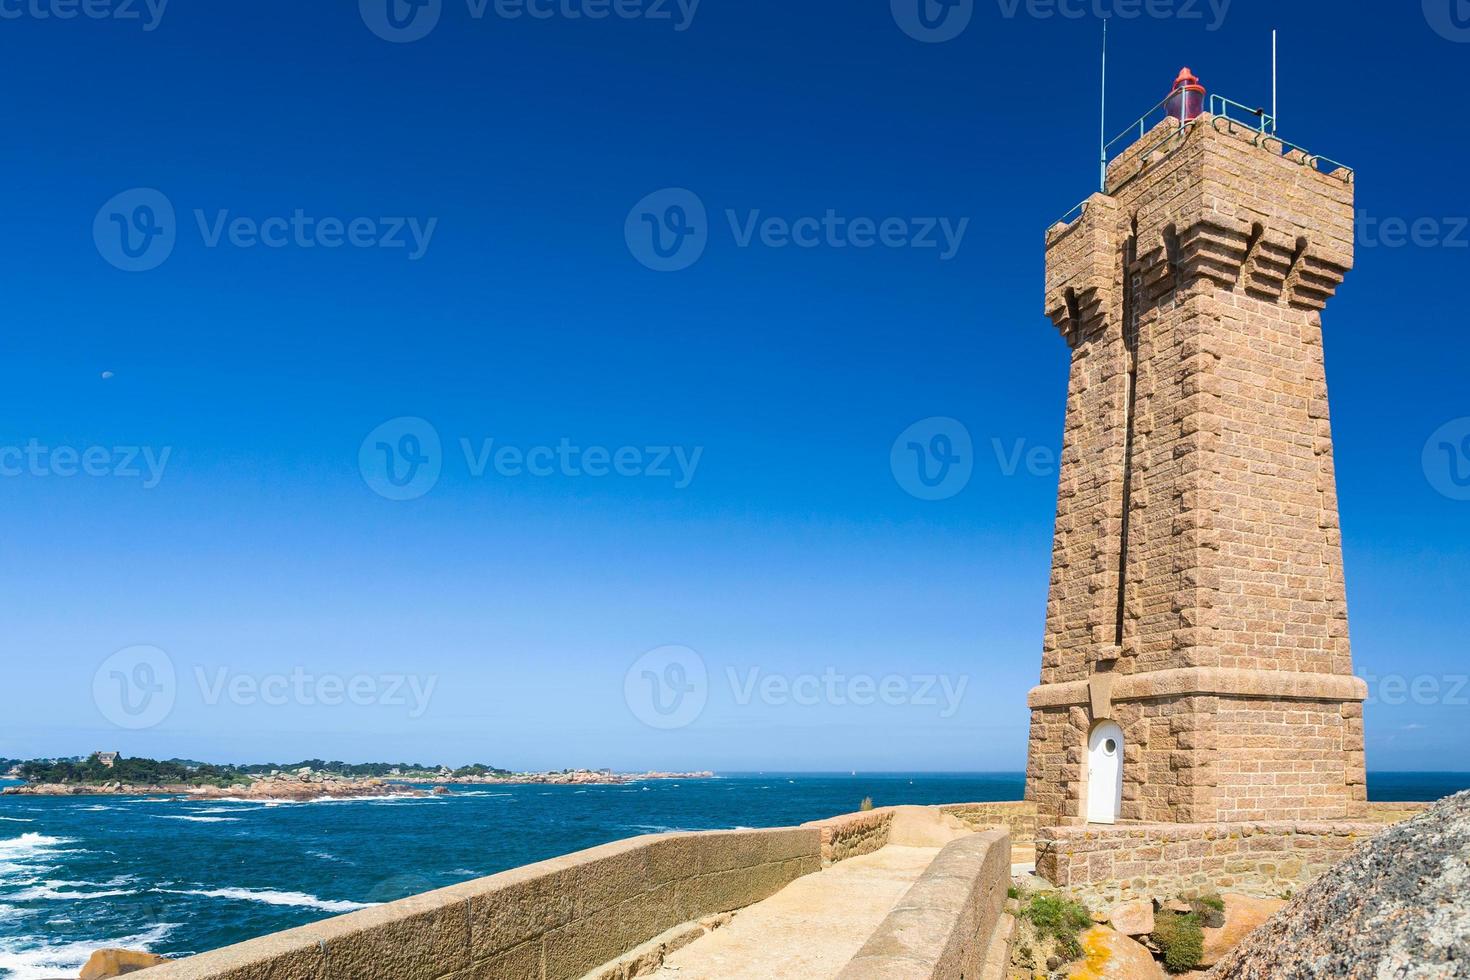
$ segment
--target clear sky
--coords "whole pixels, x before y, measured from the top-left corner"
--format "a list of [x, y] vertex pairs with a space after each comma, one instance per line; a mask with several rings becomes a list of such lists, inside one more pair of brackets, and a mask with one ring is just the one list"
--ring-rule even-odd
[[[1470, 272], [1470, 187], [1464, 179], [1470, 31], [1461, 3], [975, 0], [948, 13], [899, 0], [581, 0], [319, 3], [90, 0], [86, 16], [64, 0], [0, 2], [0, 60], [8, 82], [0, 160], [6, 176], [3, 369], [0, 757], [101, 750], [228, 761], [322, 757], [624, 768], [1010, 770], [1024, 766], [1027, 691], [1038, 675], [1068, 351], [1041, 313], [1042, 231], [1096, 185], [1099, 12], [1112, 13], [1109, 130], [1154, 104], [1186, 63], [1210, 90], [1253, 105], [1270, 100], [1270, 30], [1282, 29], [1281, 135], [1357, 168], [1363, 223], [1357, 267], [1327, 313], [1326, 340], [1356, 666], [1376, 687], [1367, 719], [1370, 769], [1461, 769], [1470, 720], [1465, 573], [1470, 560], [1470, 363], [1462, 286]], [[935, 489], [902, 468], [911, 439], [960, 459]]]

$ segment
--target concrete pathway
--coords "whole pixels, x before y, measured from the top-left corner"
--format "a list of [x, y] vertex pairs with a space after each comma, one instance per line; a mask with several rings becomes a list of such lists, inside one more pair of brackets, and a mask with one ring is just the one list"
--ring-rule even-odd
[[891, 844], [878, 851], [851, 859], [798, 879], [773, 896], [737, 913], [731, 922], [670, 955], [655, 976], [663, 980], [816, 980], [835, 977], [880, 925], [883, 919], [936, 856], [939, 848]]

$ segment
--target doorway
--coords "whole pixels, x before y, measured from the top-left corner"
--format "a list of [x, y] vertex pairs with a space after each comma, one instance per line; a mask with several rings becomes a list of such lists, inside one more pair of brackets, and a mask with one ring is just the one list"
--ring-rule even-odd
[[1087, 797], [1087, 820], [1091, 823], [1110, 824], [1117, 823], [1121, 810], [1123, 778], [1124, 735], [1121, 727], [1116, 722], [1104, 721], [1095, 726], [1089, 737]]

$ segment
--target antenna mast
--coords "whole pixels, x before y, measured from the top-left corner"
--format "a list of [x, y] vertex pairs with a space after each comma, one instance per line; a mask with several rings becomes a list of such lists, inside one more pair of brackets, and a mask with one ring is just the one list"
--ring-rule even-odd
[[1104, 18], [1103, 24], [1101, 100], [1100, 125], [1100, 180], [1099, 189], [1100, 193], [1106, 193], [1107, 165], [1106, 134], [1106, 96], [1107, 74], [1107, 29], [1108, 19]]
[[1273, 28], [1272, 37], [1272, 134], [1276, 135], [1278, 128], [1278, 53], [1277, 30]]

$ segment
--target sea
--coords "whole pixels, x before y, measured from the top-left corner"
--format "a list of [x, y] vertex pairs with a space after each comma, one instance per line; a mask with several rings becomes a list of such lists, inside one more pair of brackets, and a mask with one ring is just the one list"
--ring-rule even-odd
[[[420, 798], [391, 797], [298, 803], [111, 796], [57, 797], [0, 796], [0, 980], [75, 977], [93, 949], [116, 946], [180, 957], [630, 836], [658, 832], [790, 825], [853, 811], [869, 796], [876, 806], [1021, 799], [1023, 774], [812, 774], [738, 773], [703, 779], [656, 780], [616, 786], [457, 786], [451, 795]], [[1370, 799], [1389, 801], [1437, 799], [1470, 786], [1470, 774], [1380, 773], [1369, 777]]]

